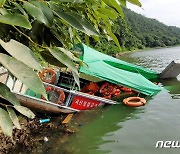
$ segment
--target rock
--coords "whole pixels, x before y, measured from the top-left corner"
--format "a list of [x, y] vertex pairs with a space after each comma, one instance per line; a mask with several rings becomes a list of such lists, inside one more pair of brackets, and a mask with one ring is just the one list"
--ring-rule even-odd
[[47, 142], [49, 141], [47, 137], [44, 137], [44, 141]]
[[79, 127], [83, 126], [83, 124], [78, 124]]
[[16, 153], [31, 153], [32, 151], [36, 151], [34, 152], [35, 154], [38, 150], [47, 146], [46, 143], [50, 144], [50, 145], [54, 143], [55, 142], [50, 142], [52, 139], [60, 136], [67, 136], [72, 133], [76, 132], [75, 130], [71, 130], [66, 127], [62, 126], [59, 126], [59, 119], [53, 118], [51, 116], [51, 122], [47, 123], [40, 124], [39, 121], [40, 118], [36, 118], [30, 121], [31, 120], [26, 120], [26, 118], [22, 117], [20, 117], [20, 123], [23, 124], [22, 129], [20, 130], [16, 128], [13, 130], [13, 134], [12, 138], [6, 136], [2, 133], [0, 133], [0, 154], [9, 153], [15, 154]]

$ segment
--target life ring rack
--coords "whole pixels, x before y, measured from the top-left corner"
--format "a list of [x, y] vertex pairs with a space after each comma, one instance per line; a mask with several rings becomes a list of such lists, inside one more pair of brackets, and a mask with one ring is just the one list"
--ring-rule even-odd
[[54, 84], [54, 83], [56, 79], [56, 72], [53, 70], [49, 68], [46, 68], [42, 70], [43, 71], [39, 73], [39, 76], [42, 81], [50, 84]]
[[[59, 105], [63, 103], [64, 103], [65, 99], [65, 94], [63, 90], [55, 88], [51, 86], [48, 86], [44, 89], [46, 89], [46, 93], [51, 92], [49, 91], [54, 91], [58, 93], [59, 93], [59, 97], [60, 97], [57, 102], [53, 102], [56, 104], [60, 104]], [[46, 100], [42, 95], [41, 96], [42, 99]]]
[[146, 100], [144, 98], [138, 97], [127, 97], [129, 98], [125, 98], [123, 101], [124, 104], [128, 106], [136, 107], [143, 106], [146, 104]]

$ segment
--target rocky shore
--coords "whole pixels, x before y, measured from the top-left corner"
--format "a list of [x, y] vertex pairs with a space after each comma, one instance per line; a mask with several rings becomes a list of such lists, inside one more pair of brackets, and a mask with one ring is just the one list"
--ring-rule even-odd
[[20, 123], [22, 128], [19, 130], [15, 128], [13, 131], [13, 135], [14, 136], [10, 137], [5, 136], [1, 131], [0, 136], [0, 153], [3, 154], [16, 154], [39, 153], [47, 152], [49, 147], [45, 145], [51, 140], [52, 140], [57, 137], [62, 136], [62, 143], [67, 141], [68, 137], [65, 137], [68, 135], [77, 131], [77, 130], [70, 128], [66, 125], [62, 125], [61, 122], [64, 118], [64, 114], [60, 116], [51, 118], [50, 122], [48, 123], [40, 123], [40, 118], [36, 118], [32, 120], [27, 119], [24, 117], [20, 117]]

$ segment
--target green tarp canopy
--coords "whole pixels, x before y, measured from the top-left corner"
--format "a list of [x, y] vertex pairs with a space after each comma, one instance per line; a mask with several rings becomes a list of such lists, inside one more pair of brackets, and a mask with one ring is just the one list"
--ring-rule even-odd
[[88, 65], [88, 67], [84, 66], [81, 66], [79, 70], [80, 72], [103, 80], [108, 81], [112, 83], [121, 85], [135, 90], [146, 95], [153, 95], [157, 93], [162, 89], [150, 81], [158, 78], [158, 73], [152, 71], [142, 67], [128, 63], [123, 61], [104, 54], [97, 51], [83, 44], [79, 44], [77, 47], [83, 52], [81, 59]]

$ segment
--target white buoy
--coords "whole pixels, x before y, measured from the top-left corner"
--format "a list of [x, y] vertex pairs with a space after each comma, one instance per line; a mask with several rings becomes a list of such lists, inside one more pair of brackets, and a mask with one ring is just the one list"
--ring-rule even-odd
[[44, 141], [47, 142], [49, 141], [47, 137], [44, 137]]

